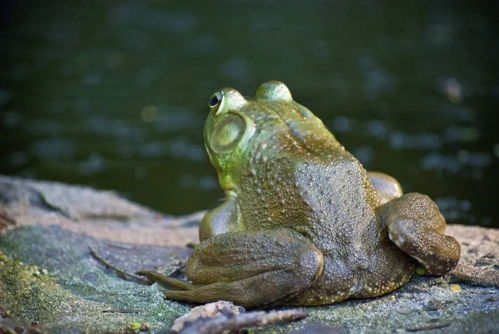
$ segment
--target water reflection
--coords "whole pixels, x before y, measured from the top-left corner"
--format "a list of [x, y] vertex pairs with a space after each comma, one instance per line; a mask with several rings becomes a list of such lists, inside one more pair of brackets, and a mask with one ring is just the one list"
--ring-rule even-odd
[[0, 3], [0, 125], [1, 173], [86, 184], [119, 191], [133, 199], [168, 213], [185, 213], [215, 205], [222, 195], [216, 184], [216, 176], [204, 153], [202, 130], [208, 97], [221, 86], [234, 86], [247, 95], [262, 81], [277, 79], [288, 83], [296, 100], [311, 108], [336, 135], [340, 141], [370, 169], [385, 171], [400, 179], [406, 191], [421, 191], [435, 198], [446, 215], [453, 222], [495, 225], [499, 222], [499, 213], [491, 203], [497, 198], [499, 147], [495, 115], [499, 106], [499, 51], [496, 34], [497, 22], [492, 13], [497, 12], [497, 2], [478, 5], [463, 1], [448, 3], [397, 3], [366, 1], [359, 3], [320, 1], [253, 1], [179, 2], [87, 1], [80, 3], [61, 1], [17, 3], [11, 0]]

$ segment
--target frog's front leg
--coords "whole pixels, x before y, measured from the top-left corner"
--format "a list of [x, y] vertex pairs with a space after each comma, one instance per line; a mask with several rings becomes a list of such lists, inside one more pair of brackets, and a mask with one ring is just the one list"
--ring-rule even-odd
[[[323, 268], [323, 255], [312, 243], [298, 233], [289, 229], [282, 228], [274, 230], [233, 232], [217, 235], [202, 242], [199, 246], [195, 248], [188, 262], [186, 270], [188, 276], [194, 284], [183, 288], [183, 290], [165, 290], [166, 298], [190, 302], [203, 303], [224, 299], [246, 307], [253, 307], [271, 304], [285, 300], [296, 295], [311, 285], [321, 273]], [[171, 284], [178, 288], [182, 288], [181, 284]]]
[[427, 196], [417, 193], [408, 193], [399, 198], [392, 200], [381, 207], [381, 213], [386, 221], [390, 240], [395, 243], [398, 247], [415, 259], [432, 275], [441, 275], [445, 274], [454, 268], [458, 263], [460, 256], [460, 244], [452, 237], [444, 234], [446, 223], [436, 204]]
[[200, 242], [214, 236], [239, 229], [240, 215], [236, 195], [228, 192], [227, 198], [221, 205], [214, 209], [207, 212], [202, 219], [199, 229], [199, 236]]
[[[199, 238], [201, 242], [214, 236], [236, 230], [241, 227], [239, 225], [240, 219], [239, 210], [237, 202], [237, 198], [235, 194], [229, 192], [225, 201], [216, 208], [207, 212], [202, 219], [199, 229]], [[137, 272], [137, 274], [145, 276], [149, 278], [151, 282], [156, 282], [179, 289], [185, 290], [195, 288], [193, 284], [152, 271], [142, 270]]]
[[401, 197], [403, 193], [402, 188], [399, 182], [393, 177], [387, 174], [379, 172], [371, 171], [367, 171], [367, 175], [371, 183], [375, 189], [379, 200], [380, 204], [384, 204], [396, 198]]

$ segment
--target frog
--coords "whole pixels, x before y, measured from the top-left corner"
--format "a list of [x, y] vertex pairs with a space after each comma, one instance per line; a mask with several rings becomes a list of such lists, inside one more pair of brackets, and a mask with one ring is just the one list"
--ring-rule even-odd
[[393, 291], [407, 283], [418, 268], [423, 268], [430, 275], [445, 275], [457, 266], [460, 256], [460, 245], [454, 237], [445, 234], [446, 222], [436, 203], [421, 193], [403, 193], [400, 183], [388, 174], [366, 170], [362, 165], [309, 109], [294, 101], [289, 88], [280, 81], [269, 81], [260, 85], [253, 97], [246, 97], [233, 88], [220, 89], [209, 98], [209, 110], [204, 129], [204, 140], [209, 159], [217, 171], [219, 184], [225, 194], [225, 200], [217, 207], [205, 214], [199, 226], [199, 243], [188, 258], [185, 269], [189, 281], [146, 270], [138, 273], [164, 285], [166, 298], [191, 303], [204, 303], [227, 300], [248, 308], [277, 306], [315, 306], [336, 303], [347, 299], [377, 297]]

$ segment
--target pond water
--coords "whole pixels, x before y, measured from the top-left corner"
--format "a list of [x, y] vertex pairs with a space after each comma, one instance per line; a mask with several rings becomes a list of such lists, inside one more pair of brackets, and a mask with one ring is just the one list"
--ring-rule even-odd
[[301, 1], [22, 1], [1, 1], [0, 28], [0, 173], [82, 184], [118, 191], [131, 199], [167, 213], [182, 214], [215, 206], [223, 196], [203, 148], [202, 131], [209, 96], [221, 87], [231, 86], [250, 96], [259, 83], [272, 79], [283, 81], [290, 87], [295, 99], [315, 112], [340, 140], [368, 169], [384, 171], [399, 179], [405, 190], [426, 193], [435, 199], [450, 222], [498, 227], [499, 149], [498, 120], [499, 104], [499, 46], [497, 35], [499, 2], [365, 1], [361, 2]]

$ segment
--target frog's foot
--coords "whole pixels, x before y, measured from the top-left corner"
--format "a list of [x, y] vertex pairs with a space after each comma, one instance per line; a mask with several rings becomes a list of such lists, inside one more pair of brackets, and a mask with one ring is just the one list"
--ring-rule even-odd
[[395, 243], [398, 247], [415, 259], [424, 266], [428, 273], [434, 275], [441, 275], [445, 274], [454, 268], [458, 263], [460, 256], [460, 244], [452, 237], [444, 234], [446, 223], [436, 204], [427, 196], [417, 193], [410, 193], [386, 203], [384, 207], [387, 211], [387, 223], [390, 240]]
[[[321, 273], [323, 268], [323, 257], [320, 251], [306, 239], [296, 232], [286, 229], [279, 229], [270, 231], [236, 232], [218, 235], [204, 241], [194, 250], [187, 264], [187, 274], [194, 284], [187, 283], [170, 278], [158, 281], [183, 290], [165, 290], [166, 298], [190, 302], [203, 303], [215, 301], [222, 299], [231, 301], [239, 305], [250, 307], [269, 305], [292, 297], [311, 285]], [[158, 277], [147, 275], [154, 280]]]

